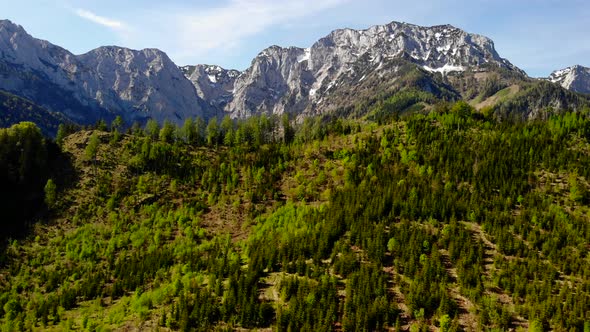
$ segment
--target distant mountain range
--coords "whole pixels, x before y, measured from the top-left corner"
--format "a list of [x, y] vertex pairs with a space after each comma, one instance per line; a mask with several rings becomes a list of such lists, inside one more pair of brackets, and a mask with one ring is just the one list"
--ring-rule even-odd
[[[590, 82], [590, 69], [577, 66], [554, 72], [548, 79], [533, 79], [498, 54], [490, 38], [469, 33], [449, 25], [427, 27], [395, 22], [362, 30], [343, 29], [334, 31], [308, 48], [270, 46], [255, 57], [245, 71], [227, 70], [215, 65], [176, 66], [163, 51], [155, 49], [134, 50], [113, 46], [101, 47], [79, 56], [46, 41], [33, 38], [22, 27], [4, 19], [0, 24], [0, 89], [25, 100], [55, 117], [80, 124], [89, 124], [101, 119], [109, 120], [120, 114], [127, 123], [151, 119], [180, 123], [189, 117], [223, 117], [242, 118], [259, 114], [290, 114], [294, 117], [328, 114], [366, 115], [372, 104], [405, 90], [423, 91], [440, 100], [465, 99], [478, 108], [491, 107], [501, 116], [506, 115], [531, 118], [548, 108], [577, 110], [589, 104]], [[0, 117], [19, 110], [1, 108]]]

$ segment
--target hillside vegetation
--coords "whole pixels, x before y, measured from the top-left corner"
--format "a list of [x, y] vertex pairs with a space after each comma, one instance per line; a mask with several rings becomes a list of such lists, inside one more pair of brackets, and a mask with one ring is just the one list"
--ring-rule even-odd
[[65, 121], [65, 117], [59, 114], [52, 113], [28, 100], [10, 93], [0, 90], [0, 128], [6, 128], [18, 123], [27, 121], [35, 123], [45, 135], [53, 136], [57, 133], [59, 124]]
[[[182, 128], [150, 121], [144, 129], [135, 126], [124, 135], [118, 122], [108, 130], [79, 131], [59, 140], [62, 152], [59, 160], [69, 161], [69, 167], [51, 165], [32, 190], [45, 192], [45, 213], [32, 217], [36, 222], [27, 236], [12, 236], [6, 243], [0, 277], [0, 315], [3, 330], [95, 331], [126, 330], [230, 331], [235, 330], [316, 331], [478, 331], [482, 330], [559, 331], [590, 331], [590, 193], [590, 118], [569, 112], [540, 122], [497, 122], [483, 114], [474, 114], [469, 104], [439, 105], [429, 115], [409, 111], [385, 117], [391, 107], [397, 109], [408, 99], [425, 101], [429, 96], [408, 94], [375, 106], [372, 112], [380, 123], [338, 119], [327, 123], [313, 117], [292, 128], [288, 118], [255, 117], [236, 123], [227, 118], [219, 121], [188, 120]], [[0, 153], [9, 146], [6, 132], [0, 130]]]

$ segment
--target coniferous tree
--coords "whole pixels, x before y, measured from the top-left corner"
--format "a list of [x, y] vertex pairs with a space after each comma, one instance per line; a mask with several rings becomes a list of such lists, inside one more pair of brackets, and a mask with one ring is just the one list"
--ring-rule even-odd
[[45, 202], [48, 207], [51, 208], [54, 206], [57, 200], [57, 187], [52, 179], [48, 179], [46, 184], [44, 188], [45, 196]]

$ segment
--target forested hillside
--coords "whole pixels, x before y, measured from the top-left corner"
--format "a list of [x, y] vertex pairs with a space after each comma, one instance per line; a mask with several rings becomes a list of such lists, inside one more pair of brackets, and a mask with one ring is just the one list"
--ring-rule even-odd
[[[13, 236], [6, 242], [0, 276], [0, 315], [3, 330], [94, 331], [125, 330], [231, 331], [236, 330], [301, 331], [504, 331], [590, 331], [590, 167], [590, 118], [573, 112], [534, 122], [499, 122], [477, 112], [464, 102], [437, 105], [430, 114], [383, 116], [388, 108], [404, 102], [393, 98], [373, 111], [380, 121], [306, 119], [301, 125], [292, 125], [287, 117], [254, 117], [236, 123], [228, 118], [218, 121], [187, 120], [182, 128], [150, 121], [145, 128], [133, 127], [125, 134], [121, 122], [94, 130], [77, 132], [58, 140], [62, 151], [58, 159], [71, 165], [50, 166], [44, 182], [46, 212], [30, 218], [36, 223], [26, 236]], [[5, 132], [0, 132], [0, 153], [10, 145]], [[10, 158], [28, 158], [28, 153], [0, 159], [3, 164]]]
[[9, 127], [20, 122], [29, 121], [35, 123], [46, 136], [54, 136], [57, 132], [59, 124], [66, 121], [62, 115], [52, 113], [28, 100], [4, 91], [0, 90], [0, 128], [4, 128]]
[[6, 129], [0, 129], [0, 210], [2, 211], [0, 241], [2, 241], [0, 248], [4, 248], [4, 241], [9, 237], [13, 237], [25, 234], [31, 221], [41, 216], [46, 209], [44, 205], [44, 193], [43, 189], [50, 177], [54, 177], [64, 187], [70, 182], [66, 175], [71, 174], [68, 166], [68, 162], [56, 144], [45, 139], [36, 125], [30, 122], [23, 122]]

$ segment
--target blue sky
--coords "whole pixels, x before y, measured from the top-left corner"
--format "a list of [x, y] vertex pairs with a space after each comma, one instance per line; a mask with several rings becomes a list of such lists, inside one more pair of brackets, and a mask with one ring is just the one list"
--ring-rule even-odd
[[423, 25], [451, 24], [470, 32], [484, 35], [493, 39], [499, 53], [532, 76], [546, 76], [553, 70], [576, 64], [590, 66], [590, 2], [586, 0], [404, 0], [230, 0], [208, 1], [169, 0], [165, 1], [145, 0], [22, 0], [16, 1], [4, 0], [1, 17], [22, 25], [30, 34], [66, 48], [79, 55], [101, 45], [117, 45], [138, 49], [154, 47], [164, 50], [178, 65], [203, 63], [220, 65], [227, 68], [245, 69], [256, 54], [271, 45], [307, 47], [336, 28], [364, 28], [393, 21], [400, 21]]

